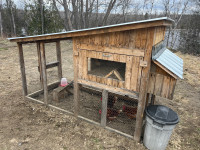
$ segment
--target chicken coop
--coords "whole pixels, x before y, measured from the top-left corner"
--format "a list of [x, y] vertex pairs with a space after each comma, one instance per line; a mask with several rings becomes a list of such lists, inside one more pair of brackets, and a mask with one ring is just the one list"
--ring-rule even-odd
[[[174, 89], [178, 78], [182, 78], [183, 72], [183, 60], [177, 56], [165, 47], [163, 42], [165, 37], [166, 28], [172, 24], [174, 20], [164, 17], [153, 19], [126, 23], [106, 26], [87, 29], [77, 30], [66, 32], [14, 38], [8, 38], [12, 42], [17, 42], [19, 53], [20, 66], [22, 77], [22, 81], [24, 98], [48, 105], [48, 106], [71, 114], [78, 118], [82, 119], [121, 134], [132, 138], [139, 142], [141, 136], [144, 118], [144, 110], [147, 105], [154, 104], [155, 96], [159, 96], [169, 99], [173, 99]], [[38, 69], [40, 74], [42, 89], [33, 93], [28, 94], [27, 90], [27, 86], [23, 52], [22, 46], [28, 43], [36, 43], [38, 55]], [[66, 64], [62, 64], [61, 57], [60, 40], [72, 40], [73, 46], [73, 65], [74, 75], [73, 80], [65, 87], [60, 87], [59, 82], [62, 77], [62, 67]], [[47, 64], [45, 54], [45, 43], [56, 43], [56, 51], [57, 61], [52, 63]], [[53, 67], [58, 67], [58, 82], [47, 85], [47, 75], [46, 70]], [[35, 97], [40, 94], [43, 94], [42, 101], [37, 100]], [[117, 128], [118, 127], [125, 128], [126, 124], [129, 130], [124, 131]], [[58, 102], [62, 106], [66, 103], [67, 110], [59, 106]], [[89, 114], [87, 111], [91, 110], [90, 115], [93, 119], [83, 114]], [[65, 100], [61, 101], [62, 95], [66, 95]], [[52, 101], [49, 97], [50, 92], [52, 92]], [[129, 118], [124, 121], [125, 116]], [[118, 122], [116, 120], [119, 115]]]

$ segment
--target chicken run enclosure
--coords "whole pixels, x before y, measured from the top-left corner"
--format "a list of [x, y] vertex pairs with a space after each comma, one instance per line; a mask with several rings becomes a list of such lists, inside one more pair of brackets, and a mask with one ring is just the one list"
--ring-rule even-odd
[[[182, 78], [182, 71], [183, 63], [181, 59], [166, 48], [163, 43], [165, 35], [166, 28], [172, 24], [173, 20], [164, 17], [153, 19], [140, 21], [94, 28], [58, 33], [24, 37], [8, 38], [12, 42], [17, 42], [18, 47], [24, 99], [35, 101], [46, 105], [50, 107], [70, 114], [76, 117], [101, 126], [107, 129], [121, 134], [139, 141], [142, 134], [142, 129], [144, 122], [144, 110], [146, 106], [154, 104], [155, 96], [159, 96], [169, 99], [173, 99], [173, 95], [177, 78]], [[42, 89], [28, 94], [23, 50], [22, 46], [29, 43], [36, 43], [37, 49], [38, 65], [37, 65], [40, 77], [40, 84]], [[69, 81], [65, 87], [60, 86], [60, 81], [63, 76], [62, 69], [65, 65], [61, 60], [70, 58], [67, 56], [61, 58], [61, 49], [60, 40], [71, 40], [73, 44], [73, 67], [74, 73], [73, 80]], [[46, 63], [45, 46], [48, 43], [55, 43], [56, 47], [55, 53], [56, 59], [54, 62]], [[47, 69], [57, 67], [58, 80], [54, 83], [48, 84]]]

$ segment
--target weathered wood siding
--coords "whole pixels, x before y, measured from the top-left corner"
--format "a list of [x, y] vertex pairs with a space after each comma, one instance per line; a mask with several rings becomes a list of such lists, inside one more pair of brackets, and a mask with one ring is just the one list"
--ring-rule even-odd
[[[143, 59], [145, 52], [147, 37], [147, 29], [137, 29], [139, 30], [134, 30], [119, 32], [102, 34], [98, 35], [93, 35], [82, 37], [77, 38], [79, 51], [79, 78], [88, 80], [108, 85], [116, 87], [123, 88], [130, 90], [139, 92], [140, 84], [141, 72], [142, 68], [140, 66], [140, 61]], [[126, 64], [125, 81], [121, 81], [109, 78], [106, 78], [89, 74], [87, 73], [88, 67], [87, 63], [87, 58], [93, 58], [112, 61], [127, 63]], [[110, 57], [105, 57], [108, 56]]]
[[156, 32], [154, 40], [155, 40], [154, 42], [154, 46], [155, 45], [164, 40], [165, 34], [165, 28], [167, 27], [157, 27], [155, 32]]
[[174, 92], [177, 79], [176, 79], [168, 74], [160, 68], [158, 67], [156, 67], [154, 71], [152, 71], [150, 75], [148, 89], [148, 93], [149, 93], [166, 98], [171, 99], [173, 99]]

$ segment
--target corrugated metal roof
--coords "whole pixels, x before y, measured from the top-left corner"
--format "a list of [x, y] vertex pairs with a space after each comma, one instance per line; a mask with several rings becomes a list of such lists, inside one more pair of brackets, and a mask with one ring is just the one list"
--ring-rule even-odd
[[158, 62], [170, 71], [176, 75], [180, 78], [183, 79], [183, 60], [179, 57], [166, 48], [164, 48], [158, 52], [154, 57], [153, 55], [153, 60], [156, 60]]
[[8, 38], [8, 40], [18, 39], [29, 38], [42, 36], [55, 35], [64, 34], [78, 32], [87, 31], [101, 29], [113, 27], [122, 26], [126, 25], [135, 24], [149, 22], [157, 21], [161, 20], [165, 20], [173, 22], [175, 21], [167, 17], [160, 17], [162, 18], [157, 18], [145, 20], [130, 22], [118, 24], [111, 25], [98, 27], [90, 28], [85, 29], [75, 30], [64, 32], [54, 33], [48, 34], [36, 35], [32, 36], [20, 37]]

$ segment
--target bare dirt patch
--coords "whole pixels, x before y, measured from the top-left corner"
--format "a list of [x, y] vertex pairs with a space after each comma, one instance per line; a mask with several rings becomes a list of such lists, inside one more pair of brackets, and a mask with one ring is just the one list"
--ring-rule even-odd
[[[47, 108], [42, 105], [22, 100], [21, 79], [18, 58], [17, 48], [15, 44], [2, 40], [0, 43], [0, 104], [0, 149], [48, 149], [64, 149], [111, 149], [115, 150], [136, 149], [145, 149], [142, 144], [138, 144], [132, 140], [122, 136], [103, 129], [83, 121], [77, 120], [71, 116], [67, 115], [55, 110]], [[157, 103], [160, 103], [168, 106], [176, 111], [180, 117], [180, 123], [176, 126], [167, 149], [200, 149], [199, 145], [200, 133], [200, 84], [200, 58], [194, 56], [178, 53], [178, 55], [184, 59], [184, 80], [180, 80], [178, 81], [175, 93], [174, 100], [158, 99]], [[39, 74], [37, 68], [37, 55], [36, 46], [31, 44], [24, 46], [24, 51], [29, 91], [29, 93], [34, 91], [40, 89], [39, 78]], [[63, 64], [64, 75], [69, 79], [73, 79], [73, 63], [71, 54], [72, 52], [72, 47], [70, 42], [62, 42]], [[53, 61], [55, 57], [55, 46], [50, 44], [46, 46], [47, 56], [47, 62]], [[49, 83], [57, 79], [56, 68], [48, 71]]]

